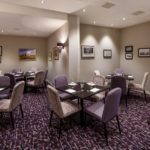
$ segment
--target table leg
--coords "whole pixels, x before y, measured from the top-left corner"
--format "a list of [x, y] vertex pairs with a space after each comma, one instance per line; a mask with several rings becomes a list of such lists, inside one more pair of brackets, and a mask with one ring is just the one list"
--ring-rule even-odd
[[81, 104], [81, 108], [80, 117], [81, 126], [83, 126], [84, 122], [84, 112], [83, 99], [80, 99]]

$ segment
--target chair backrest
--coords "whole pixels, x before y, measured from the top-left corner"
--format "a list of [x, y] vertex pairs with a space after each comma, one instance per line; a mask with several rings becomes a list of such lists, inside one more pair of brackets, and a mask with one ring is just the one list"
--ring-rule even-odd
[[13, 111], [11, 110], [15, 109], [18, 105], [20, 105], [22, 99], [24, 88], [25, 83], [26, 82], [23, 81], [19, 82], [14, 86], [11, 97], [11, 102], [10, 103], [9, 110]]
[[54, 79], [55, 83], [55, 87], [58, 88], [63, 87], [68, 85], [67, 77], [64, 75], [60, 75], [62, 76], [58, 76]]
[[10, 78], [7, 76], [0, 76], [0, 87], [10, 87]]
[[123, 96], [124, 95], [128, 94], [127, 93], [127, 90], [126, 81], [125, 77], [121, 76], [113, 76], [111, 80], [111, 89], [117, 88], [117, 87], [121, 88]]
[[107, 122], [117, 115], [120, 102], [121, 94], [121, 88], [116, 88], [114, 89], [113, 89], [108, 93], [106, 97], [105, 104], [103, 112], [102, 119], [103, 122]]
[[34, 82], [35, 86], [42, 85], [44, 80], [43, 81], [44, 76], [44, 72], [42, 71], [40, 71], [36, 73], [35, 76]]
[[48, 69], [46, 69], [44, 73], [44, 80], [45, 82], [47, 77], [48, 71]]
[[93, 81], [96, 85], [103, 86], [104, 86], [105, 82], [105, 80], [104, 76], [100, 75], [96, 75], [98, 76], [93, 77]]
[[149, 74], [149, 72], [145, 72], [142, 82], [142, 88], [145, 89], [146, 84], [148, 80]]
[[14, 68], [16, 69], [12, 69], [12, 73], [16, 73], [21, 72], [21, 69], [19, 68]]
[[16, 83], [15, 76], [11, 73], [5, 73], [4, 75], [9, 77], [10, 79], [10, 88], [13, 89], [13, 88]]
[[123, 74], [125, 72], [120, 68], [116, 68], [114, 72], [114, 74], [119, 75], [119, 74]]
[[49, 85], [47, 87], [48, 91], [48, 95], [50, 104], [51, 111], [52, 109], [58, 116], [62, 118], [63, 117], [63, 113], [61, 104], [60, 99], [58, 93], [58, 91], [53, 87]]

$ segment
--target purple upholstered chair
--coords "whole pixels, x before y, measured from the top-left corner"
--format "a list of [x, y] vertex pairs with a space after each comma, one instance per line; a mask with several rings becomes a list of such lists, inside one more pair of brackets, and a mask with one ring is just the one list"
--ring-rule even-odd
[[120, 68], [116, 68], [114, 72], [115, 75], [121, 75], [125, 72]]
[[128, 96], [127, 98], [127, 93], [128, 89], [127, 91], [126, 79], [122, 76], [113, 76], [111, 80], [111, 89], [117, 88], [118, 87], [122, 89], [122, 96], [125, 96], [126, 104], [127, 107], [127, 102]]
[[106, 141], [107, 146], [108, 144], [108, 140], [107, 136], [106, 123], [113, 119], [115, 116], [118, 124], [119, 132], [121, 133], [119, 121], [118, 114], [118, 110], [120, 102], [121, 94], [121, 90], [120, 88], [116, 88], [109, 91], [109, 93], [108, 93], [106, 98], [105, 105], [103, 102], [99, 101], [90, 106], [86, 108], [85, 107], [85, 112], [94, 117], [103, 122], [104, 126], [105, 135]]
[[10, 79], [10, 89], [13, 90], [14, 85], [15, 87], [16, 81], [14, 75], [11, 73], [5, 73], [4, 75], [9, 77]]
[[[55, 87], [56, 89], [59, 88], [64, 87], [68, 85], [67, 77], [65, 75], [61, 75], [59, 76], [58, 76], [54, 79], [55, 83]], [[59, 91], [58, 90], [59, 94], [61, 100], [69, 99], [73, 99], [75, 97], [67, 93], [61, 92], [63, 91]]]
[[0, 88], [7, 88], [1, 91], [0, 92], [0, 99], [6, 99], [10, 97], [10, 78], [6, 76], [0, 76]]

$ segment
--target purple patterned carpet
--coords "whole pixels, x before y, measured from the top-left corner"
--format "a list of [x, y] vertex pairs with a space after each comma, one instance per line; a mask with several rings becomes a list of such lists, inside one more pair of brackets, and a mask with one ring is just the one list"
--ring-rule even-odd
[[103, 127], [102, 123], [94, 119], [90, 118], [88, 121], [86, 130], [83, 128], [74, 120], [72, 124], [72, 128], [69, 124], [69, 121], [65, 120], [62, 135], [59, 141], [58, 137], [58, 132], [57, 128], [59, 124], [57, 117], [55, 115], [52, 122], [52, 126], [50, 129], [49, 125], [50, 111], [48, 102], [47, 95], [43, 93], [42, 94], [26, 93], [22, 101], [24, 114], [24, 119], [21, 118], [21, 114], [18, 108], [14, 112], [15, 128], [13, 131], [10, 121], [9, 114], [4, 114], [0, 121], [1, 122], [0, 129], [0, 150], [71, 150], [69, 149], [78, 150], [84, 150], [117, 149], [150, 149], [150, 125], [147, 124], [147, 119], [150, 119], [150, 97], [149, 102], [145, 102], [144, 98], [137, 96], [130, 96], [128, 103], [128, 108], [125, 107], [125, 103], [123, 100], [120, 107], [119, 115], [122, 132], [122, 134], [119, 134], [116, 121], [115, 119], [108, 123], [107, 129], [108, 133], [109, 146], [106, 146]]

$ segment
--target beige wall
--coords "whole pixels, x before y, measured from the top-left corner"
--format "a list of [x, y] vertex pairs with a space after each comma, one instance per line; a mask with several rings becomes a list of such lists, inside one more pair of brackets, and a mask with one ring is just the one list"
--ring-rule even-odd
[[[46, 58], [47, 52], [47, 44], [46, 46], [47, 39], [45, 38], [26, 37], [18, 36], [14, 36], [0, 35], [0, 45], [4, 46], [3, 47], [3, 53], [1, 58], [0, 69], [1, 70], [4, 72], [8, 72], [12, 70], [14, 68], [20, 68], [24, 71], [26, 71], [32, 67], [38, 67], [39, 69], [43, 69], [47, 67], [47, 56]], [[19, 48], [33, 48], [37, 50], [36, 60], [29, 61], [25, 60], [20, 60], [19, 57]]]
[[[93, 59], [81, 59], [80, 68], [80, 80], [90, 80], [92, 79], [93, 71], [96, 69], [100, 70], [100, 72], [104, 75], [111, 73], [115, 70], [114, 69], [120, 66], [119, 45], [120, 41], [119, 40], [119, 30], [110, 28], [100, 27], [88, 25], [81, 24], [80, 29], [80, 35], [81, 45], [94, 45], [95, 47], [95, 58]], [[103, 49], [111, 49], [112, 51], [112, 58], [110, 59], [104, 59], [103, 56]]]
[[[150, 47], [150, 22], [148, 23], [146, 23], [138, 25], [131, 27], [130, 27], [120, 30], [120, 45], [121, 49], [120, 58], [120, 67], [124, 69], [125, 73], [132, 74], [135, 78], [134, 82], [141, 83], [143, 78], [144, 72], [148, 71], [150, 74], [150, 58], [139, 58], [138, 55], [138, 48], [143, 48]], [[133, 45], [133, 60], [126, 60], [125, 57], [125, 49], [124, 47], [128, 45]], [[150, 90], [150, 78], [149, 81], [147, 85], [147, 89]]]
[[51, 81], [53, 81], [54, 77], [58, 75], [63, 74], [68, 76], [68, 42], [67, 44], [68, 38], [68, 23], [67, 23], [64, 25], [52, 34], [48, 39], [48, 53], [49, 51], [53, 52], [53, 48], [57, 46], [57, 42], [59, 42], [66, 43], [65, 48], [61, 51], [63, 52], [59, 53], [59, 60], [54, 60], [54, 59], [53, 57], [52, 61], [48, 61], [48, 70], [49, 68], [48, 79]]

